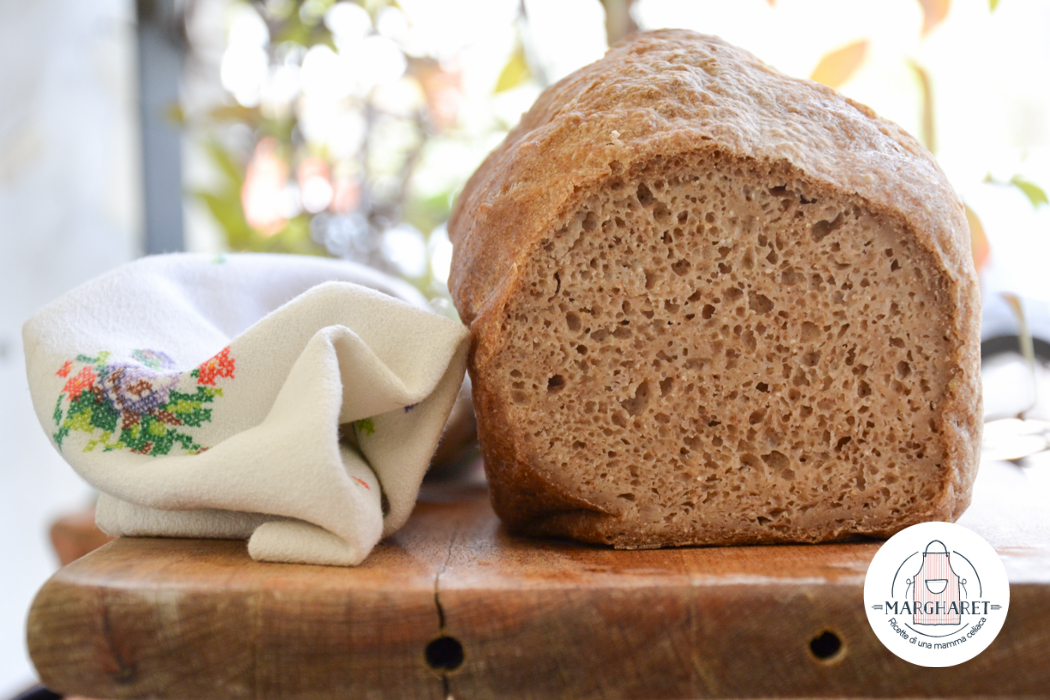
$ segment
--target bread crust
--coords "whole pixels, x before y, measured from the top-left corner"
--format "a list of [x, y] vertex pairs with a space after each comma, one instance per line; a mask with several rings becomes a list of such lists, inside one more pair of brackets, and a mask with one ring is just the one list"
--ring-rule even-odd
[[[892, 529], [864, 533], [885, 536], [916, 521], [956, 519], [968, 505], [979, 458], [981, 402], [979, 386], [979, 292], [969, 247], [969, 230], [963, 206], [930, 153], [901, 128], [825, 86], [784, 76], [748, 53], [717, 38], [682, 30], [664, 30], [637, 35], [610, 50], [601, 60], [574, 73], [545, 91], [517, 126], [470, 178], [453, 211], [448, 230], [454, 249], [449, 286], [462, 319], [471, 326], [472, 348], [469, 362], [482, 447], [496, 510], [512, 528], [537, 534], [565, 535], [598, 542], [596, 521], [615, 516], [576, 494], [567, 493], [534, 466], [521, 435], [522, 426], [513, 425], [485, 370], [504, 343], [500, 324], [509, 299], [520, 293], [519, 272], [541, 241], [610, 177], [661, 158], [709, 150], [756, 163], [791, 168], [820, 190], [862, 199], [871, 211], [896, 221], [932, 259], [946, 283], [952, 314], [946, 333], [952, 351], [946, 360], [952, 377], [941, 405], [939, 429], [945, 452], [939, 497], [904, 515]], [[641, 536], [617, 541], [618, 546], [658, 546]], [[848, 535], [839, 533], [815, 535], [814, 541]]]

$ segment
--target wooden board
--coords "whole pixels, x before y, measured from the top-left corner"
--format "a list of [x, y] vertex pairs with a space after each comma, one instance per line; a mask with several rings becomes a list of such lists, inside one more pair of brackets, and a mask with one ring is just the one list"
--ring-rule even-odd
[[[1003, 556], [1011, 579], [1010, 611], [1004, 628], [992, 646], [972, 661], [953, 668], [925, 669], [897, 659], [878, 642], [866, 621], [862, 597], [863, 577], [878, 542], [807, 546], [701, 548], [623, 552], [565, 542], [518, 539], [503, 532], [481, 488], [430, 490], [403, 531], [379, 546], [361, 568], [343, 568], [269, 564], [250, 561], [243, 542], [122, 538], [59, 571], [38, 594], [29, 618], [29, 650], [44, 683], [60, 692], [103, 698], [290, 699], [351, 698], [537, 698], [1043, 696], [1050, 692], [1050, 530], [1046, 502], [1023, 472], [1007, 464], [983, 468], [974, 504], [962, 522], [988, 538]], [[839, 651], [820, 659], [837, 640]]]

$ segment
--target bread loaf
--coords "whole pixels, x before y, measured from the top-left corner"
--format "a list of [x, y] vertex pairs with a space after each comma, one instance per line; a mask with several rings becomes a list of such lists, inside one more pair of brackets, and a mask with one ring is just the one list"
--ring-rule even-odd
[[900, 128], [825, 86], [787, 77], [721, 40], [677, 30], [640, 34], [547, 90], [467, 183], [451, 218], [453, 298], [473, 337], [470, 365], [479, 432], [495, 510], [514, 532], [571, 537], [621, 547], [834, 540], [854, 534], [886, 536], [917, 521], [955, 519], [969, 503], [980, 443], [978, 295], [963, 207], [930, 154]]

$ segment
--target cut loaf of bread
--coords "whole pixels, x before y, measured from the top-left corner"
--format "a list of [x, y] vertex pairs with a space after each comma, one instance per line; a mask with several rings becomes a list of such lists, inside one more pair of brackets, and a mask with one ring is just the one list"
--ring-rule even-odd
[[479, 433], [495, 510], [514, 532], [572, 537], [627, 548], [693, 544], [833, 540], [856, 534], [886, 536], [916, 521], [954, 519], [967, 507], [978, 460], [980, 433], [978, 294], [963, 207], [929, 153], [900, 128], [824, 86], [787, 77], [720, 39], [677, 30], [640, 34], [547, 90], [468, 182], [449, 223], [454, 252], [450, 289], [472, 335], [471, 371]]

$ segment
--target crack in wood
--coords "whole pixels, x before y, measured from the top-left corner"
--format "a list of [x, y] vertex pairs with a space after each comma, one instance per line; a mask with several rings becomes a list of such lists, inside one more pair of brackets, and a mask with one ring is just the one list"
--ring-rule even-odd
[[99, 600], [101, 612], [102, 633], [108, 648], [117, 667], [117, 672], [111, 676], [119, 684], [131, 683], [136, 677], [136, 669], [134, 664], [128, 664], [123, 658], [117, 647], [113, 632], [110, 616], [111, 611], [104, 591], [99, 590]]
[[[458, 528], [453, 528], [450, 538], [448, 550], [446, 558], [437, 574], [436, 572], [434, 583], [434, 598], [439, 620], [438, 638], [445, 636], [445, 626], [446, 622], [444, 610], [440, 598], [440, 579], [447, 569], [451, 560], [456, 539], [458, 532]], [[443, 694], [446, 700], [453, 700], [450, 688], [449, 674], [447, 669], [443, 668], [439, 670], [443, 688]]]

